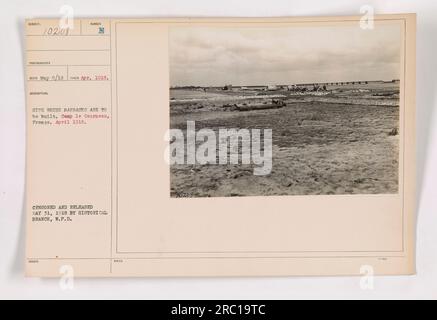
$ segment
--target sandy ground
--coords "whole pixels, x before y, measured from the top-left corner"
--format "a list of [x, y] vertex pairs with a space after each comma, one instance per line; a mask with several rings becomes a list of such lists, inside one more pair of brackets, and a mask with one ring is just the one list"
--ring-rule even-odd
[[[171, 128], [185, 129], [187, 120], [196, 120], [196, 129], [209, 128], [216, 130], [220, 128], [271, 128], [273, 132], [273, 163], [272, 172], [266, 176], [254, 176], [252, 165], [171, 165], [171, 197], [203, 197], [271, 195], [338, 194], [365, 194], [398, 193], [398, 153], [399, 135], [389, 133], [394, 129], [399, 129], [399, 109], [397, 105], [398, 87], [393, 85], [382, 88], [374, 88], [358, 91], [354, 88], [322, 95], [309, 95], [296, 96], [283, 92], [287, 106], [281, 109], [267, 110], [258, 110], [243, 112], [222, 110], [223, 100], [229, 101], [229, 96], [236, 97], [235, 93], [222, 95], [221, 91], [216, 93], [212, 101], [197, 100], [188, 102], [187, 100], [173, 101], [171, 108]], [[211, 95], [202, 93], [206, 98]]]

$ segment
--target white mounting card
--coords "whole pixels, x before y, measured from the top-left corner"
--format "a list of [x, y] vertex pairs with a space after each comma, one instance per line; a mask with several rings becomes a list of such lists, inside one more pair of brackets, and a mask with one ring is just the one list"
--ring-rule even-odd
[[303, 18], [204, 18], [154, 19], [76, 18], [72, 20], [30, 19], [25, 21], [26, 54], [27, 184], [26, 190], [27, 230], [26, 275], [38, 277], [55, 277], [70, 269], [76, 276], [97, 277], [148, 276], [276, 276], [299, 275], [357, 275], [367, 272], [390, 275], [413, 274], [415, 270], [414, 252], [415, 202], [415, 14], [378, 15], [367, 21], [358, 16]]

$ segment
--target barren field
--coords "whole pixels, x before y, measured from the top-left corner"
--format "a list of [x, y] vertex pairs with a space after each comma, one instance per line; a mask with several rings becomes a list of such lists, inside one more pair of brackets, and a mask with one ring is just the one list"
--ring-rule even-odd
[[[398, 193], [399, 125], [399, 86], [397, 83], [371, 84], [327, 87], [327, 91], [298, 93], [285, 90], [265, 91], [235, 89], [227, 91], [216, 89], [203, 90], [195, 89], [184, 89], [170, 90], [170, 116], [171, 128], [186, 129], [186, 121], [196, 121], [196, 129], [209, 128], [216, 131], [220, 128], [273, 129], [273, 165], [271, 173], [265, 176], [254, 176], [251, 165], [171, 165], [171, 197], [209, 197], [277, 195], [340, 194], [367, 194]], [[274, 98], [282, 99], [286, 104], [283, 108], [246, 111], [234, 110], [226, 106], [236, 104], [268, 101]]]

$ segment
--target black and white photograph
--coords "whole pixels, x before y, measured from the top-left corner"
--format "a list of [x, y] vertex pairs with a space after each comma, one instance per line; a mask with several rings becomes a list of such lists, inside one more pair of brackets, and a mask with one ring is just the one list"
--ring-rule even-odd
[[[170, 102], [170, 129], [179, 131], [185, 145], [178, 157], [183, 160], [172, 162], [170, 170], [170, 197], [222, 197], [245, 196], [318, 195], [368, 194], [398, 194], [399, 166], [399, 147], [402, 130], [400, 126], [400, 84], [402, 64], [402, 30], [400, 24], [377, 23], [371, 28], [364, 28], [358, 23], [338, 23], [334, 25], [295, 26], [291, 25], [264, 26], [175, 26], [169, 30]], [[235, 134], [234, 138], [220, 136], [223, 129]], [[192, 152], [206, 157], [206, 159], [189, 159]], [[189, 148], [190, 129], [196, 147]], [[256, 173], [256, 167], [266, 169], [262, 174]], [[171, 156], [182, 149], [173, 147]], [[195, 135], [203, 130], [207, 130], [207, 134]], [[169, 145], [178, 142], [174, 136]], [[226, 148], [223, 155], [223, 138]], [[254, 155], [262, 156], [261, 160]]]

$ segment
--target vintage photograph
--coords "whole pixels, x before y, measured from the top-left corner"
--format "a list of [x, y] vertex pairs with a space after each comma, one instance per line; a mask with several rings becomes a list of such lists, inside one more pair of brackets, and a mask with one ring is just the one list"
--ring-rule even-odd
[[400, 123], [401, 29], [399, 24], [375, 24], [374, 29], [362, 29], [358, 22], [321, 26], [268, 25], [264, 26], [171, 26], [169, 34], [170, 84], [170, 129], [174, 130], [169, 143], [172, 160], [170, 167], [170, 197], [211, 197], [305, 195], [380, 194], [394, 194], [398, 192]]

